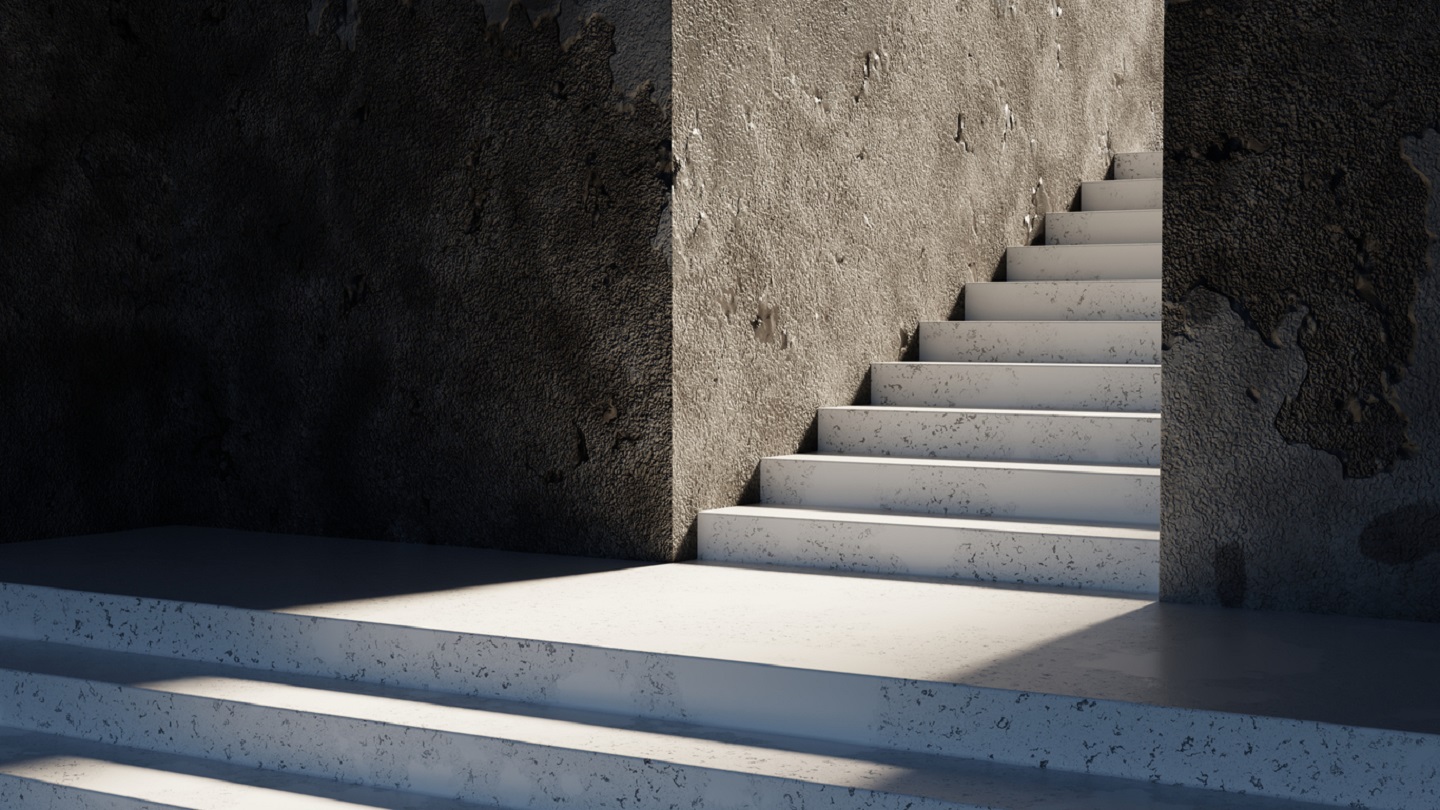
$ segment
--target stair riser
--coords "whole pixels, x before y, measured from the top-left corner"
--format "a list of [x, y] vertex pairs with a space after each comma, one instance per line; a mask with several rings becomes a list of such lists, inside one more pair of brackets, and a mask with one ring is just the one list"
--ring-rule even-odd
[[46, 675], [0, 670], [0, 690], [66, 698], [63, 716], [57, 717], [53, 707], [37, 700], [5, 713], [3, 720], [11, 726], [171, 754], [190, 756], [344, 782], [511, 807], [622, 807], [640, 795], [642, 807], [698, 806], [742, 809], [781, 805], [787, 795], [799, 804], [843, 808], [895, 808], [918, 807], [969, 810], [974, 806], [934, 800], [916, 803], [913, 797], [744, 773], [715, 768], [489, 737], [476, 733], [418, 728], [391, 723]]
[[816, 457], [801, 458], [764, 458], [760, 466], [762, 503], [820, 508], [857, 509], [972, 517], [1086, 521], [1147, 526], [1159, 525], [1159, 476], [1151, 474], [1105, 474], [1005, 468], [976, 468], [918, 464], [830, 462]]
[[968, 284], [965, 289], [965, 315], [967, 321], [1110, 321], [1159, 320], [1161, 313], [1161, 281], [1133, 281], [1065, 282], [985, 282]]
[[1163, 178], [1163, 157], [1161, 152], [1157, 151], [1145, 152], [1116, 154], [1114, 160], [1114, 176], [1116, 180], [1137, 179], [1156, 179]]
[[1071, 363], [1134, 364], [1159, 364], [1161, 360], [1161, 324], [1157, 321], [1098, 322], [1082, 321], [1052, 322], [1007, 322], [930, 321], [920, 323], [920, 362]]
[[872, 404], [888, 406], [1075, 410], [1159, 413], [1161, 386], [1159, 366], [1132, 365], [1102, 366], [1024, 365], [975, 365], [958, 367], [940, 363], [872, 363]]
[[1158, 466], [1160, 462], [1160, 421], [1158, 417], [1123, 417], [1062, 414], [950, 413], [900, 410], [822, 408], [818, 415], [819, 452], [851, 455], [970, 460], [1061, 462]]
[[1045, 244], [1050, 245], [1113, 244], [1136, 243], [1161, 243], [1162, 231], [1162, 213], [1158, 210], [1148, 211], [1100, 212], [1058, 212], [1045, 215]]
[[877, 575], [934, 577], [959, 580], [1023, 584], [1149, 594], [1158, 593], [1159, 547], [1154, 541], [966, 529], [948, 529], [915, 525], [804, 519], [779, 516], [757, 517], [701, 512], [697, 527], [700, 559], [725, 563], [792, 566]]
[[1081, 209], [1087, 211], [1158, 209], [1162, 207], [1162, 180], [1155, 178], [1088, 182], [1081, 183]]
[[1119, 245], [1040, 245], [1011, 247], [1007, 249], [1005, 279], [1009, 281], [1117, 280], [1134, 279], [1162, 279], [1162, 246], [1158, 244], [1123, 244]]
[[[650, 689], [649, 707], [679, 700], [677, 684], [683, 683], [689, 721], [824, 737], [863, 744], [993, 760], [997, 762], [1307, 800], [1343, 805], [1362, 795], [1373, 810], [1403, 810], [1440, 805], [1440, 785], [1412, 776], [1431, 772], [1436, 740], [1428, 736], [1254, 716], [1197, 711], [919, 681], [868, 677], [670, 657], [666, 660], [627, 660], [629, 688]], [[532, 670], [567, 661], [584, 647], [532, 651]], [[67, 716], [47, 705], [48, 717], [34, 719], [55, 729]], [[74, 687], [57, 692], [51, 684], [43, 693], [82, 696]], [[1125, 746], [1115, 745], [1116, 728], [1125, 730]], [[1301, 762], [1320, 762], [1311, 769], [1294, 767]], [[467, 763], [479, 760], [473, 749], [466, 752]], [[94, 723], [82, 713], [79, 722]]]

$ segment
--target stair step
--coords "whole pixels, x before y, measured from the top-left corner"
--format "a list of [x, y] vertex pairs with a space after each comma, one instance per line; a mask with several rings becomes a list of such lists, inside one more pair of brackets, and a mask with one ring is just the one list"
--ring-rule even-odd
[[[1170, 605], [1139, 598], [698, 564], [643, 565], [599, 560], [212, 530], [174, 528], [0, 546], [0, 610], [7, 634], [117, 650], [143, 651], [267, 670], [426, 690], [498, 697], [751, 732], [823, 738], [874, 749], [911, 750], [1025, 766], [1032, 780], [1060, 771], [1136, 779], [1127, 789], [1143, 790], [1149, 780], [1208, 789], [1171, 795], [1171, 807], [1248, 807], [1258, 794], [1388, 810], [1440, 806], [1440, 783], [1431, 776], [1440, 742], [1440, 697], [1433, 688], [1433, 650], [1440, 649], [1440, 625]], [[56, 723], [70, 722], [56, 704], [91, 694], [71, 689], [0, 702], [0, 715], [28, 705]], [[975, 804], [1000, 808], [1093, 806], [1033, 799]], [[783, 805], [777, 790], [758, 803], [749, 792], [726, 807]], [[1374, 689], [1376, 671], [1386, 674], [1384, 690]], [[1119, 792], [1105, 808], [1127, 807]], [[748, 784], [775, 786], [758, 773]], [[145, 726], [116, 731], [143, 735]]]
[[[1049, 806], [1094, 810], [1175, 807], [1282, 809], [1296, 805], [1202, 791], [921, 753], [897, 752], [779, 735], [721, 732], [692, 725], [542, 708], [513, 702], [464, 700], [394, 689], [357, 690], [346, 684], [261, 675], [238, 668], [184, 663], [139, 656], [0, 640], [0, 657], [22, 660], [36, 671], [0, 670], [0, 679], [27, 691], [81, 695], [62, 721], [28, 713], [20, 719], [81, 734], [102, 726], [109, 735], [157, 750], [194, 747], [231, 762], [200, 765], [196, 770], [240, 772], [239, 762], [314, 774], [299, 778], [318, 783], [324, 774], [354, 774], [504, 803], [510, 807], [666, 807], [747, 808], [785, 805], [901, 809], [917, 805], [950, 810]], [[203, 793], [205, 787], [230, 788], [214, 779], [179, 777], [154, 768], [60, 754], [83, 769], [92, 782], [113, 793], [140, 792], [172, 801], [165, 788], [174, 786], [187, 807], [359, 808], [363, 805], [303, 799], [256, 788], [230, 795], [230, 805]], [[370, 807], [459, 808], [479, 805], [419, 797]], [[186, 723], [165, 723], [163, 735], [149, 729], [175, 711], [185, 711]], [[66, 751], [77, 743], [51, 738], [33, 746]], [[142, 750], [128, 756], [144, 762], [177, 758]], [[20, 771], [54, 772], [31, 766]], [[45, 783], [37, 772], [28, 781]]]
[[1161, 313], [1161, 280], [1108, 280], [1096, 281], [971, 282], [965, 285], [965, 320], [989, 321], [1090, 320], [1114, 321], [1135, 320], [1159, 321]]
[[1158, 179], [1163, 177], [1163, 154], [1159, 151], [1146, 151], [1148, 152], [1124, 153], [1116, 154], [1114, 158], [1114, 176], [1117, 180], [1136, 179]]
[[1097, 364], [884, 362], [871, 365], [871, 400], [874, 405], [918, 407], [1080, 410], [1159, 413], [1161, 405], [1161, 366], [1146, 364]]
[[1159, 525], [1159, 469], [1147, 467], [1016, 462], [998, 462], [803, 454], [764, 458], [760, 464], [760, 497], [763, 504], [1009, 519], [1100, 522], [1138, 526]]
[[1040, 363], [1159, 364], [1161, 360], [1161, 324], [1157, 321], [925, 321], [919, 327], [919, 359], [923, 362]]
[[1160, 279], [1162, 275], [1162, 247], [1159, 243], [1139, 244], [1039, 245], [1009, 247], [1006, 254], [1006, 279], [1010, 281], [1116, 280], [1125, 279]]
[[1158, 466], [1160, 462], [1160, 414], [1022, 410], [851, 406], [821, 408], [818, 415], [819, 453], [906, 458], [1108, 464]]
[[485, 806], [456, 800], [341, 783], [285, 771], [265, 770], [228, 763], [0, 727], [0, 807], [55, 810], [153, 810], [157, 808], [183, 808], [187, 810], [235, 810], [239, 808], [263, 808], [267, 810], [373, 810], [381, 807], [399, 810], [484, 810]]
[[911, 576], [1150, 594], [1159, 593], [1159, 532], [1153, 529], [874, 513], [781, 506], [738, 506], [700, 512], [697, 527], [699, 559], [706, 561], [740, 564], [789, 566], [889, 576]]
[[1158, 178], [1123, 179], [1085, 182], [1081, 183], [1081, 211], [1157, 209], [1162, 208], [1163, 181]]
[[1162, 211], [1154, 210], [1056, 212], [1045, 214], [1045, 245], [1116, 244], [1157, 243], [1162, 242]]

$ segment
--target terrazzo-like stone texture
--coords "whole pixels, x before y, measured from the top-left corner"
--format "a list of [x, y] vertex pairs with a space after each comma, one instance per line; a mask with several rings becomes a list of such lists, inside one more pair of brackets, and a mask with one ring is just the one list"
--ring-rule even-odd
[[966, 286], [965, 320], [1008, 320], [1031, 321], [1054, 320], [1090, 320], [1111, 321], [1134, 320], [1160, 320], [1161, 281], [1153, 280], [1058, 281], [1024, 282], [1017, 281], [972, 283]]
[[818, 417], [818, 449], [820, 453], [893, 457], [1139, 465], [1159, 467], [1160, 459], [1160, 415], [1082, 412], [931, 409], [853, 406], [820, 409]]
[[[1215, 610], [1115, 598], [697, 565], [692, 564], [535, 576], [505, 582], [306, 606], [303, 590], [263, 595], [296, 606], [279, 613], [14, 585], [0, 587], [0, 607], [9, 634], [358, 680], [590, 708], [715, 726], [828, 737], [861, 745], [924, 746], [931, 752], [978, 755], [1025, 765], [1139, 777], [1347, 804], [1361, 796], [1368, 807], [1415, 807], [1435, 802], [1434, 782], [1425, 782], [1440, 727], [1432, 678], [1440, 629], [1426, 624]], [[127, 589], [155, 592], [229, 580], [249, 566], [275, 567], [302, 538], [277, 538], [272, 555], [251, 561], [243, 551], [266, 542], [256, 537], [234, 544], [236, 555], [206, 563], [181, 557], [170, 567], [110, 565], [106, 572]], [[335, 560], [335, 575], [368, 569], [364, 553]], [[513, 555], [475, 551], [498, 567]], [[1372, 689], [1377, 668], [1387, 673], [1386, 690]], [[637, 610], [647, 604], [671, 604], [670, 611]]]
[[1056, 212], [1045, 215], [1045, 245], [1115, 244], [1132, 243], [1160, 243], [1162, 233], [1162, 218], [1160, 209], [1133, 211], [1092, 211]]
[[1151, 594], [1158, 592], [1159, 532], [1129, 528], [845, 512], [777, 506], [740, 506], [701, 513], [701, 531], [706, 540], [701, 549], [701, 559], [713, 562], [795, 566], [825, 570], [893, 576], [911, 576]]
[[1114, 177], [1118, 180], [1143, 179], [1159, 179], [1164, 177], [1163, 153], [1158, 151], [1143, 152], [1118, 154], [1114, 162]]
[[1440, 339], [1440, 76], [1439, 4], [1301, 0], [1280, 6], [1194, 0], [1167, 7], [1167, 71], [1174, 89], [1167, 119], [1166, 384], [1164, 599], [1270, 610], [1300, 610], [1440, 621]]
[[985, 322], [948, 321], [927, 321], [920, 324], [919, 361], [924, 362], [949, 362], [1146, 364], [1159, 365], [1161, 350], [1161, 327], [1158, 321], [1115, 321], [1107, 322], [1073, 321]]
[[1085, 182], [1081, 184], [1081, 209], [1090, 211], [1101, 210], [1122, 210], [1161, 209], [1163, 202], [1163, 182], [1161, 178]]
[[889, 458], [809, 454], [765, 458], [760, 465], [762, 503], [824, 508], [861, 509], [904, 513], [1067, 521], [1072, 520], [1143, 526], [1159, 525], [1160, 474], [1158, 468]]
[[877, 363], [872, 365], [872, 403], [876, 405], [917, 407], [1051, 409], [1159, 413], [1161, 398], [1161, 366], [1141, 364], [1083, 365], [1028, 363], [921, 363]]
[[1006, 279], [1012, 281], [1074, 280], [1105, 279], [1156, 279], [1162, 276], [1162, 245], [1158, 243], [1118, 245], [1039, 245], [1011, 246], [1006, 253]]
[[0, 728], [0, 805], [10, 810], [245, 810], [373, 810], [386, 807], [395, 810], [500, 810], [477, 804], [319, 779], [281, 770], [263, 770], [228, 763], [103, 744], [81, 739]]

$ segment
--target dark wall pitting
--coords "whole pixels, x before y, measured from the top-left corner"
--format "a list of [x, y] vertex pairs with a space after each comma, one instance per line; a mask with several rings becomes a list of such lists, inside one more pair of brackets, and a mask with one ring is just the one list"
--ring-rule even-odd
[[1440, 291], [1431, 280], [1435, 251], [1440, 114], [1440, 4], [1304, 0], [1283, 4], [1195, 0], [1168, 4], [1166, 23], [1165, 415], [1162, 596], [1168, 600], [1440, 620], [1440, 414], [1440, 350], [1436, 349]]
[[668, 102], [612, 86], [612, 24], [592, 16], [563, 44], [557, 23], [513, 8], [509, 20], [487, 19], [480, 4], [457, 1], [381, 3], [9, 3], [0, 13], [0, 414], [0, 541], [173, 523], [660, 559], [670, 558], [670, 271], [664, 214], [670, 186]]

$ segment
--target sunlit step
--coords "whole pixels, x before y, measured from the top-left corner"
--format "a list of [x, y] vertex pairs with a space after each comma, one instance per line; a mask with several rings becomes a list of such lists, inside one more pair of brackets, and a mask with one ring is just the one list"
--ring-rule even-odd
[[1081, 184], [1081, 209], [1086, 211], [1156, 209], [1162, 208], [1162, 180], [1158, 178], [1146, 178], [1144, 179], [1123, 179], [1085, 182]]
[[[431, 796], [348, 784], [284, 770], [265, 770], [229, 763], [0, 727], [0, 807], [15, 810], [234, 810], [374, 810], [379, 807], [400, 810], [486, 810], [490, 806]], [[156, 726], [156, 718], [145, 718], [144, 726]], [[159, 718], [158, 723], [168, 724], [171, 719]]]
[[738, 506], [701, 512], [697, 525], [700, 560], [738, 564], [786, 566], [878, 575], [927, 577], [1151, 594], [1158, 593], [1159, 563], [1159, 531], [1131, 527], [872, 513], [779, 506]]
[[760, 462], [760, 501], [765, 504], [988, 518], [1115, 523], [1136, 526], [1159, 526], [1159, 468], [1098, 465], [905, 459], [812, 454], [767, 457]]
[[1117, 180], [1163, 178], [1163, 154], [1158, 151], [1146, 151], [1148, 152], [1124, 153], [1116, 154], [1113, 161], [1114, 171], [1114, 176]]
[[1152, 243], [1162, 242], [1162, 211], [1156, 210], [1054, 212], [1045, 215], [1045, 245]]
[[1161, 409], [1161, 366], [1143, 364], [937, 363], [886, 362], [872, 364], [871, 404], [888, 406], [1113, 411], [1156, 413]]
[[1161, 325], [1159, 321], [927, 321], [920, 324], [919, 360], [923, 362], [948, 362], [1158, 364], [1161, 360]]
[[1082, 281], [1040, 281], [972, 282], [965, 286], [965, 320], [995, 321], [1080, 320], [1118, 321], [1125, 320], [1160, 320], [1162, 283], [1158, 280]]
[[1107, 413], [1103, 412], [850, 406], [820, 408], [818, 418], [819, 452], [829, 454], [970, 460], [1143, 465], [1160, 465], [1160, 415], [1156, 413]]
[[1006, 281], [1110, 280], [1129, 279], [1160, 279], [1162, 275], [1162, 246], [1158, 243], [1134, 244], [1040, 245], [1009, 247], [1006, 254]]

